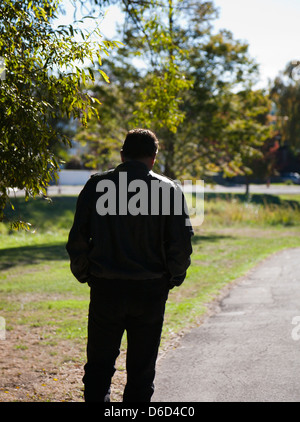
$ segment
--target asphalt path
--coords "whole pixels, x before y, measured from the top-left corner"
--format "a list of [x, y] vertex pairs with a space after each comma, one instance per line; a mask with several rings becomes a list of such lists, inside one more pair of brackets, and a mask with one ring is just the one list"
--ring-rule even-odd
[[177, 348], [169, 352], [158, 361], [153, 402], [300, 402], [300, 248], [281, 251], [271, 256], [256, 267], [230, 289], [228, 295], [222, 299], [214, 314], [205, 320], [203, 324], [186, 334]]

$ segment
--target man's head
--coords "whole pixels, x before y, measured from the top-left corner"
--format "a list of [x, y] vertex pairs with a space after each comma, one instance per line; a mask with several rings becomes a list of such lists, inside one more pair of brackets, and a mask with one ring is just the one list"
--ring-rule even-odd
[[146, 129], [133, 129], [128, 132], [125, 139], [123, 146], [121, 150], [121, 155], [122, 161], [135, 160], [142, 161], [151, 169], [153, 166], [158, 148], [159, 143], [157, 138], [155, 134], [151, 131]]

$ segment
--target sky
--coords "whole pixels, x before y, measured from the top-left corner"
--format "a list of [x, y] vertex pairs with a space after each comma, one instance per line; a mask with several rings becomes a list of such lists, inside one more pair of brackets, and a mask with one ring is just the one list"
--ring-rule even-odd
[[[214, 0], [214, 4], [219, 10], [219, 18], [213, 22], [215, 32], [222, 28], [230, 30], [233, 34], [234, 38], [246, 41], [249, 45], [249, 52], [251, 57], [255, 58], [259, 65], [261, 80], [257, 87], [267, 87], [269, 79], [273, 80], [280, 72], [284, 70], [288, 62], [293, 60], [300, 61], [300, 0]], [[104, 35], [115, 39], [115, 23], [121, 20], [121, 15], [116, 6], [110, 6], [103, 20], [101, 29]], [[63, 19], [67, 22], [69, 14]]]
[[231, 31], [236, 39], [244, 40], [248, 42], [250, 55], [260, 64], [261, 86], [266, 86], [269, 78], [274, 79], [280, 71], [284, 70], [288, 62], [293, 60], [300, 61], [300, 0], [215, 0], [214, 3], [220, 10], [220, 14], [219, 19], [214, 22], [215, 29], [225, 28]]

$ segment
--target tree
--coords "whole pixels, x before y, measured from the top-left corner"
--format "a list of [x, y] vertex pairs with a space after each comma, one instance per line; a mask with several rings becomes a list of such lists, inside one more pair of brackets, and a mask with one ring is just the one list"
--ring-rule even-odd
[[82, 161], [96, 169], [106, 170], [116, 166], [120, 160], [120, 150], [124, 139], [127, 132], [130, 128], [135, 109], [135, 104], [140, 88], [141, 79], [139, 73], [135, 67], [127, 63], [125, 55], [120, 47], [118, 54], [111, 54], [110, 58], [107, 58], [103, 64], [103, 68], [111, 81], [109, 85], [100, 79], [96, 79], [96, 83], [88, 87], [93, 96], [101, 101], [101, 104], [97, 104], [98, 111], [101, 118], [99, 119], [95, 117], [91, 119], [86, 127], [80, 127], [75, 136], [76, 140], [87, 146], [88, 152], [82, 157]]
[[[260, 155], [260, 147], [268, 136], [268, 130], [263, 118], [268, 110], [269, 105], [264, 91], [252, 89], [258, 74], [256, 62], [249, 57], [247, 44], [234, 40], [232, 34], [225, 30], [213, 35], [211, 22], [218, 14], [211, 1], [193, 2], [189, 0], [156, 0], [140, 2], [122, 0], [128, 17], [123, 41], [125, 46], [120, 52], [131, 66], [134, 62], [129, 59], [140, 59], [135, 84], [139, 84], [139, 89], [135, 89], [135, 100], [130, 95], [125, 98], [131, 109], [134, 100], [134, 118], [124, 123], [134, 126], [146, 126], [156, 131], [161, 141], [161, 146], [158, 162], [165, 174], [173, 178], [186, 177], [202, 178], [210, 171], [221, 171], [227, 176], [250, 173], [251, 169], [247, 165], [250, 157]], [[118, 89], [123, 83], [120, 79]]]
[[297, 69], [299, 70], [299, 63], [290, 62], [287, 65], [285, 70], [275, 78], [270, 90], [270, 99], [274, 102], [276, 110], [276, 129], [280, 132], [282, 143], [288, 145], [291, 149], [293, 153], [299, 153], [300, 149], [300, 82], [298, 77], [295, 77]]
[[[185, 92], [183, 105], [186, 115], [184, 123], [180, 125], [174, 142], [176, 150], [175, 159], [176, 173], [180, 175], [186, 172], [188, 176], [203, 178], [212, 171], [222, 171], [224, 175], [231, 176], [251, 171], [247, 166], [245, 161], [248, 156], [259, 153], [259, 149], [269, 133], [260, 116], [267, 113], [268, 103], [264, 91], [254, 91], [253, 86], [257, 77], [257, 65], [248, 55], [248, 45], [234, 39], [230, 31], [223, 30], [216, 34], [212, 32], [211, 20], [215, 17], [211, 8], [209, 16], [205, 15], [205, 9], [190, 16], [186, 30], [180, 39], [189, 50], [188, 58], [183, 64], [187, 70], [186, 77], [193, 80], [193, 87]], [[172, 157], [168, 157], [168, 161], [172, 161]]]
[[[67, 144], [70, 139], [52, 122], [66, 117], [80, 120], [84, 126], [93, 114], [97, 115], [96, 100], [84, 90], [85, 82], [94, 78], [92, 70], [88, 71], [82, 67], [87, 59], [93, 67], [96, 61], [101, 64], [101, 54], [108, 51], [115, 43], [101, 41], [99, 29], [95, 29], [94, 35], [99, 37], [97, 41], [91, 42], [90, 35], [74, 25], [55, 27], [51, 24], [56, 19], [60, 4], [57, 0], [26, 0], [21, 2], [13, 0], [2, 0], [0, 7], [0, 56], [5, 59], [6, 77], [0, 83], [0, 152], [1, 156], [0, 167], [0, 221], [4, 219], [4, 209], [8, 199], [8, 188], [25, 189], [26, 199], [42, 194], [46, 194], [46, 187], [59, 168], [59, 164], [53, 151], [53, 143]], [[16, 226], [21, 227], [22, 222], [17, 222]], [[81, 37], [79, 42], [77, 36]]]

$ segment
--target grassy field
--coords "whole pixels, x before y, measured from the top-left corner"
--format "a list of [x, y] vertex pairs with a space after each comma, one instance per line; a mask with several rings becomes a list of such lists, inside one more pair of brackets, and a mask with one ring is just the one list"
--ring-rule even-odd
[[[23, 220], [33, 223], [33, 232], [12, 232], [6, 224], [0, 224], [0, 316], [5, 318], [7, 337], [15, 338], [9, 353], [15, 355], [22, 374], [22, 364], [27, 365], [33, 360], [34, 350], [38, 359], [33, 367], [39, 377], [29, 393], [20, 387], [22, 375], [10, 387], [1, 384], [0, 399], [27, 401], [60, 400], [60, 395], [66, 400], [77, 400], [81, 393], [71, 395], [58, 388], [64, 381], [57, 378], [63, 365], [69, 363], [77, 368], [83, 365], [85, 357], [86, 327], [90, 288], [77, 282], [70, 272], [65, 245], [73, 217], [76, 201], [75, 197], [56, 196], [52, 198], [52, 203], [39, 199], [26, 203], [20, 198], [13, 200], [17, 215]], [[207, 194], [205, 198], [205, 222], [194, 230], [192, 263], [186, 280], [182, 286], [171, 291], [168, 299], [161, 351], [173, 345], [179, 333], [197, 325], [224, 287], [244, 275], [256, 264], [271, 254], [285, 248], [300, 247], [300, 196], [290, 196], [253, 195], [250, 200], [239, 194]], [[52, 377], [45, 366], [48, 358], [43, 360], [43, 355], [52, 357], [51, 364], [57, 368]], [[118, 366], [120, 377], [115, 380], [116, 397], [118, 397], [118, 386], [124, 373], [124, 360]], [[1, 341], [2, 352], [7, 354], [6, 341]], [[50, 396], [49, 390], [57, 391], [56, 395]], [[36, 384], [50, 387], [44, 389]], [[192, 198], [187, 196], [189, 204]], [[2, 369], [2, 375], [7, 373]]]

